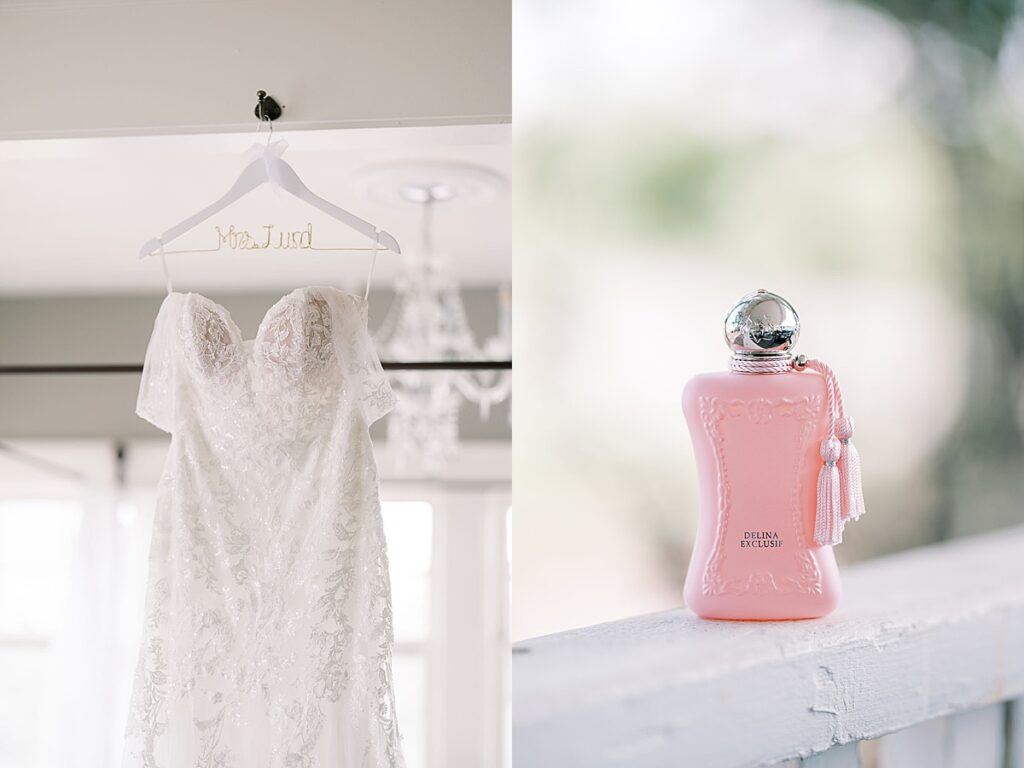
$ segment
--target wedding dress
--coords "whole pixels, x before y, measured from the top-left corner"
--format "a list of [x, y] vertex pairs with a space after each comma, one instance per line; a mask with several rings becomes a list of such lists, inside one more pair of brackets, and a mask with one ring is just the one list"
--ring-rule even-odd
[[394, 708], [391, 669], [392, 634], [390, 588], [375, 465], [367, 427], [395, 406], [395, 399], [367, 332], [366, 300], [329, 287], [307, 287], [290, 292], [268, 310], [254, 339], [244, 340], [227, 310], [200, 294], [169, 292], [158, 313], [144, 366], [136, 413], [173, 436], [157, 494], [143, 635], [127, 727], [123, 768], [399, 768], [403, 764]]

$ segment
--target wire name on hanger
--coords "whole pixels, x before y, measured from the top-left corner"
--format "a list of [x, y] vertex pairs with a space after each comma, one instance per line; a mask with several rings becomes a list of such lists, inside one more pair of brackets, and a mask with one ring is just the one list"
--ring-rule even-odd
[[289, 250], [313, 250], [313, 224], [309, 222], [304, 230], [277, 230], [274, 224], [262, 225], [263, 232], [255, 235], [248, 230], [238, 228], [232, 224], [224, 231], [219, 226], [215, 227], [218, 239], [218, 249], [225, 247], [231, 250], [261, 250], [266, 249]]
[[329, 247], [319, 246], [314, 243], [314, 232], [312, 223], [308, 223], [304, 229], [292, 230], [279, 229], [273, 224], [262, 225], [256, 232], [241, 228], [233, 224], [224, 229], [219, 226], [213, 227], [217, 240], [216, 247], [178, 250], [165, 249], [164, 254], [185, 253], [211, 253], [225, 250], [234, 251], [277, 250], [348, 251], [358, 251], [371, 250], [367, 247], [349, 246], [335, 246]]

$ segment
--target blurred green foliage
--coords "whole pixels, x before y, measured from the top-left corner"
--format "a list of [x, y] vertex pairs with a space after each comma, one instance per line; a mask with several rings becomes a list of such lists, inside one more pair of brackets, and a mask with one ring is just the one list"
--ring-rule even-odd
[[970, 308], [975, 324], [968, 393], [958, 424], [936, 458], [935, 475], [939, 496], [934, 537], [940, 539], [1021, 521], [1021, 500], [1024, 496], [1024, 432], [1024, 166], [1008, 159], [1021, 156], [1020, 129], [1003, 130], [1001, 112], [991, 109], [991, 100], [1002, 100], [996, 62], [1007, 31], [1021, 9], [1012, 0], [870, 0], [863, 4], [881, 9], [910, 26], [934, 25], [965, 46], [983, 54], [984, 61], [972, 60], [970, 77], [962, 77], [968, 68], [962, 59], [955, 67], [918, 67], [916, 88], [959, 105], [959, 109], [930, 110], [932, 119], [944, 121], [942, 134], [957, 138], [946, 146], [956, 172], [961, 246], [949, 278]]
[[649, 153], [638, 159], [634, 172], [627, 177], [627, 193], [638, 215], [639, 223], [645, 230], [663, 234], [672, 234], [692, 229], [709, 218], [712, 205], [708, 191], [727, 159], [721, 153], [689, 143], [672, 143], [656, 154]]
[[997, 55], [1006, 30], [1017, 11], [1017, 3], [1012, 0], [865, 0], [864, 5], [886, 11], [901, 21], [911, 24], [934, 24], [962, 43], [970, 46], [992, 58]]

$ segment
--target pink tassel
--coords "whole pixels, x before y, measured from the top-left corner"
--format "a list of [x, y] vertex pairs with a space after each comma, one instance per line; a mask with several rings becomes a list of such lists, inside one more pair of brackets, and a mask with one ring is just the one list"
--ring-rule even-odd
[[842, 537], [843, 520], [841, 510], [841, 492], [840, 475], [837, 465], [842, 452], [842, 444], [834, 437], [827, 437], [822, 441], [820, 452], [824, 463], [819, 473], [817, 492], [817, 505], [815, 539], [820, 546], [829, 546], [841, 543]]
[[819, 545], [832, 545], [841, 543], [843, 528], [847, 520], [856, 520], [864, 514], [865, 508], [861, 478], [861, 468], [859, 454], [852, 442], [855, 422], [846, 414], [841, 391], [837, 378], [829, 366], [818, 360], [809, 360], [802, 355], [793, 360], [793, 368], [799, 371], [807, 369], [819, 372], [824, 377], [828, 404], [828, 435], [820, 446], [824, 465], [819, 473], [815, 538]]
[[844, 414], [837, 426], [837, 436], [842, 444], [841, 458], [838, 465], [841, 479], [843, 520], [857, 520], [864, 514], [865, 508], [862, 487], [860, 459], [858, 452], [852, 441], [854, 430], [853, 418]]

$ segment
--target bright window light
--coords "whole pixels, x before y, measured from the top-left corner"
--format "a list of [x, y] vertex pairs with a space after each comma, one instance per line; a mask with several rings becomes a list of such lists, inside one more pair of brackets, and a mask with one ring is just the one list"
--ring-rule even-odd
[[393, 668], [397, 715], [403, 739], [403, 749], [408, 768], [423, 768], [427, 763], [426, 746], [428, 681], [426, 652], [430, 626], [430, 603], [433, 520], [433, 505], [422, 501], [384, 501], [382, 505], [382, 515], [387, 543], [392, 594], [396, 648], [393, 660]]
[[398, 644], [424, 642], [428, 637], [430, 608], [430, 575], [432, 551], [432, 505], [422, 501], [389, 502], [382, 503], [382, 514], [387, 542], [393, 603], [395, 639]]
[[71, 501], [33, 500], [0, 500], [0, 680], [4, 681], [0, 689], [0, 768], [26, 768], [35, 764], [35, 739], [38, 714], [43, 704], [41, 682], [45, 676], [52, 644], [63, 624], [73, 541], [81, 519], [81, 505]]

